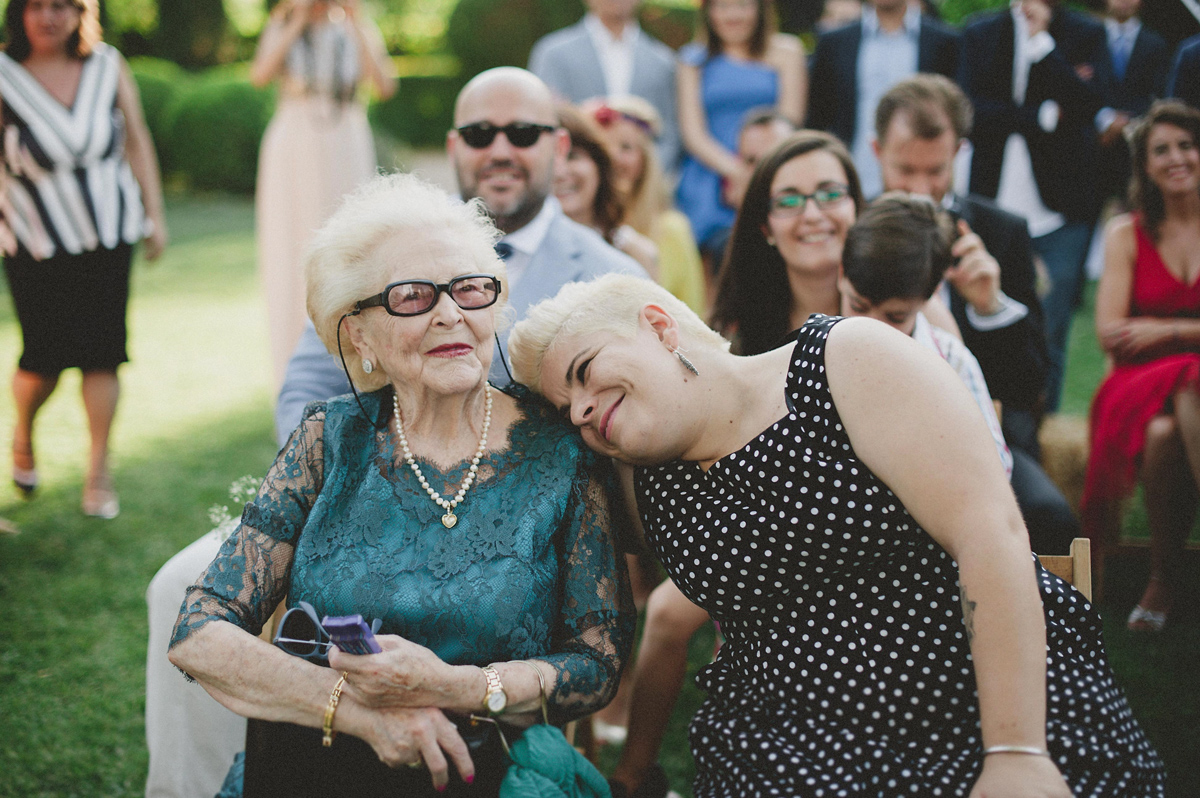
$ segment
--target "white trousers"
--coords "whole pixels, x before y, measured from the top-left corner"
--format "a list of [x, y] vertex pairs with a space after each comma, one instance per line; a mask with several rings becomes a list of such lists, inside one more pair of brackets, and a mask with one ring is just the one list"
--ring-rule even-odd
[[146, 595], [149, 613], [145, 720], [149, 760], [145, 798], [212, 798], [220, 788], [235, 754], [244, 749], [246, 720], [220, 705], [198, 683], [190, 682], [167, 659], [168, 644], [187, 588], [196, 581], [218, 552], [222, 541], [218, 531], [213, 530], [185, 548], [165, 563], [150, 582]]

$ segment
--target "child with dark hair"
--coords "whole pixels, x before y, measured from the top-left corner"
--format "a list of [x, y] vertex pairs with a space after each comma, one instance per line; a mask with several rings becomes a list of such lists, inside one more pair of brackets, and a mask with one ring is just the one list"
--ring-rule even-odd
[[872, 317], [911, 337], [921, 345], [936, 352], [953, 367], [971, 392], [987, 422], [1007, 474], [1011, 477], [1012, 457], [1004, 440], [995, 408], [978, 362], [962, 342], [951, 334], [930, 324], [921, 310], [937, 289], [947, 268], [954, 264], [951, 248], [956, 236], [953, 218], [927, 199], [900, 192], [888, 192], [872, 202], [849, 230], [844, 247], [839, 285], [842, 315]]

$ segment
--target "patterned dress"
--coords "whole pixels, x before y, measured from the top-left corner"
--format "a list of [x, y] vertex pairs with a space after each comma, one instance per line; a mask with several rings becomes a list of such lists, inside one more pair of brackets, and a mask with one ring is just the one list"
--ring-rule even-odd
[[[524, 392], [517, 401], [522, 417], [509, 428], [509, 449], [482, 457], [477, 480], [456, 512], [460, 521], [450, 530], [397, 449], [392, 430], [372, 427], [349, 395], [313, 404], [269, 471], [256, 499], [245, 507], [241, 524], [185, 598], [171, 643], [176, 645], [207, 623], [222, 619], [257, 635], [285, 594], [290, 607], [307, 600], [320, 616], [357, 614], [382, 620], [381, 634], [396, 634], [429, 648], [445, 662], [457, 665], [535, 658], [550, 663], [560, 675], [548, 698], [552, 720], [563, 721], [599, 710], [614, 694], [623, 658], [633, 645], [634, 617], [626, 573], [616, 555], [610, 506], [611, 466], [585, 447], [575, 430], [543, 403]], [[366, 744], [342, 734], [330, 749], [321, 747], [317, 729], [280, 729], [298, 739], [291, 775], [316, 762], [302, 784], [277, 792], [289, 795], [434, 795], [428, 773], [386, 768]], [[419, 466], [434, 489], [462, 483], [470, 461], [444, 469], [422, 460]], [[387, 388], [361, 397], [370, 419], [390, 419], [391, 393]], [[481, 782], [498, 781], [499, 773], [481, 773]], [[247, 794], [252, 775], [247, 755]]]
[[[719, 622], [727, 641], [715, 662], [697, 677], [708, 698], [692, 722], [690, 736], [697, 767], [696, 796], [959, 796], [970, 790], [982, 767], [978, 696], [962, 620], [956, 564], [857, 457], [840, 421], [825, 379], [824, 347], [834, 319], [814, 315], [800, 332], [787, 380], [788, 414], [740, 450], [720, 459], [706, 473], [694, 462], [676, 461], [636, 471], [637, 496], [648, 540], [681, 590]], [[1136, 723], [1105, 659], [1098, 612], [1069, 585], [1032, 563], [1044, 603], [1048, 643], [1047, 737], [1052, 756], [1078, 798], [1162, 795], [1163, 765]]]

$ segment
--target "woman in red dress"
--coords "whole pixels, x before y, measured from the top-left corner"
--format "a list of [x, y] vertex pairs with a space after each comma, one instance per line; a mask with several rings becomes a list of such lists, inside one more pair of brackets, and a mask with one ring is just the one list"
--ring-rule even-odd
[[1132, 631], [1161, 631], [1170, 610], [1178, 576], [1179, 554], [1195, 520], [1200, 466], [1200, 284], [1200, 112], [1176, 101], [1156, 102], [1132, 140], [1134, 171], [1130, 189], [1132, 213], [1113, 218], [1106, 231], [1106, 260], [1097, 295], [1095, 317], [1098, 337], [1113, 366], [1098, 391], [1091, 410], [1091, 451], [1083, 498], [1084, 527], [1095, 541], [1111, 539], [1119, 523], [1119, 503], [1139, 478], [1143, 485], [1151, 542], [1151, 572], [1148, 587], [1127, 621]]

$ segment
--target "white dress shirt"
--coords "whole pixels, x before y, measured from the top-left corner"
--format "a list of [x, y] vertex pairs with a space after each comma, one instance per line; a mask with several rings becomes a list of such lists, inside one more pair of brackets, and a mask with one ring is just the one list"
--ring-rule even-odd
[[[1026, 140], [1018, 133], [1012, 133], [1006, 141], [996, 199], [996, 203], [1003, 209], [1027, 219], [1031, 236], [1035, 238], [1054, 232], [1067, 223], [1064, 216], [1049, 209], [1042, 200], [1033, 170], [1031, 156]], [[1019, 106], [1024, 104], [1031, 66], [1046, 57], [1057, 46], [1053, 38], [1046, 30], [1030, 37], [1027, 19], [1015, 2], [1011, 10], [1014, 21], [1013, 102]], [[1038, 124], [1049, 133], [1057, 127], [1060, 110], [1058, 104], [1052, 100], [1046, 100], [1038, 109]]]
[[590, 37], [599, 58], [604, 77], [607, 96], [622, 96], [631, 94], [635, 50], [638, 38], [641, 34], [640, 27], [635, 21], [628, 22], [618, 37], [611, 32], [596, 15], [588, 13], [583, 20], [584, 27]]
[[514, 252], [505, 260], [506, 272], [506, 279], [510, 294], [521, 278], [536, 252], [540, 249], [554, 218], [561, 213], [561, 207], [555, 196], [551, 195], [546, 197], [538, 214], [525, 226], [503, 237], [501, 241], [511, 246]]

